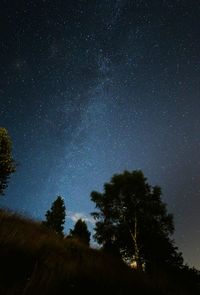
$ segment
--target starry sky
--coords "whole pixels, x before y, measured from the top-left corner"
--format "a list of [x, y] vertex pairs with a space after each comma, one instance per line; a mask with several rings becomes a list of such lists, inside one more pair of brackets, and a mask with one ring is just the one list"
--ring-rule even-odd
[[0, 0], [0, 126], [7, 128], [13, 142], [13, 155], [18, 164], [17, 171], [12, 177], [5, 195], [0, 200], [0, 206], [14, 210], [37, 219], [43, 219], [45, 213], [58, 194], [64, 197], [68, 216], [66, 228], [71, 227], [78, 217], [84, 217], [91, 229], [93, 221], [89, 213], [95, 209], [90, 200], [90, 191], [95, 190], [102, 191], [104, 182], [109, 181], [113, 174], [129, 170], [141, 169], [152, 185], [161, 185], [163, 192], [163, 200], [167, 203], [169, 212], [173, 212], [176, 231], [174, 236], [177, 244], [183, 253], [186, 262], [200, 269], [200, 28], [200, 3], [195, 0], [72, 0], [30, 0], [22, 1]]

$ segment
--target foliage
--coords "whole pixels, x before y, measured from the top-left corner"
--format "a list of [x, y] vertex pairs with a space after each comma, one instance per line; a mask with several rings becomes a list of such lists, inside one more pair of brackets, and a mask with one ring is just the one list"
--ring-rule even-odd
[[90, 235], [91, 235], [89, 231], [88, 230], [87, 225], [85, 221], [81, 219], [78, 219], [76, 223], [73, 230], [70, 230], [70, 236], [75, 238], [79, 240], [81, 242], [88, 246], [89, 246], [90, 240]]
[[167, 213], [166, 205], [161, 200], [161, 189], [157, 186], [153, 187], [149, 185], [141, 170], [130, 172], [126, 171], [122, 174], [114, 175], [109, 183], [104, 184], [104, 193], [94, 192], [91, 193], [91, 200], [96, 203], [97, 212], [92, 213], [96, 221], [96, 229], [95, 239], [107, 250], [111, 252], [120, 254], [124, 259], [135, 259], [138, 269], [145, 265], [146, 269], [150, 271], [158, 267], [166, 267], [170, 266], [177, 267], [181, 267], [183, 262], [181, 254], [178, 253], [171, 236], [174, 230], [173, 220], [173, 216]]
[[47, 226], [50, 229], [54, 231], [59, 234], [63, 235], [64, 224], [65, 220], [65, 214], [66, 216], [65, 210], [65, 206], [63, 198], [60, 196], [58, 196], [56, 200], [52, 203], [51, 209], [47, 211], [45, 215], [47, 220], [42, 223]]
[[12, 143], [7, 131], [5, 128], [0, 128], [0, 195], [4, 195], [4, 191], [8, 185], [8, 183], [10, 176], [14, 171], [15, 173], [16, 166], [14, 161], [12, 157]]
[[[154, 277], [134, 271], [118, 260], [113, 258], [99, 250], [95, 250], [85, 246], [76, 240], [72, 239], [65, 240], [54, 232], [43, 226], [39, 222], [35, 222], [23, 218], [14, 214], [0, 210], [0, 282], [0, 294], [11, 295], [31, 295], [38, 294], [49, 295], [74, 293], [101, 294], [134, 294], [147, 295], [145, 294], [164, 295], [196, 295], [200, 293], [196, 283], [192, 282], [188, 284], [186, 276], [179, 282], [173, 273], [173, 280], [168, 276], [163, 273], [157, 273]], [[199, 284], [199, 275], [197, 281]]]

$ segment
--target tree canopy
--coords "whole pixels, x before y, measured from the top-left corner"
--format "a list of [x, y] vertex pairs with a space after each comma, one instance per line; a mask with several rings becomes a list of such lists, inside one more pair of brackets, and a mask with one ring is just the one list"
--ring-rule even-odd
[[136, 263], [137, 267], [141, 268], [143, 264], [147, 269], [151, 270], [157, 266], [161, 267], [172, 266], [181, 266], [183, 262], [181, 254], [177, 250], [171, 237], [174, 231], [173, 216], [167, 212], [166, 206], [161, 199], [161, 188], [157, 186], [152, 187], [147, 181], [142, 171], [136, 171], [130, 172], [126, 171], [122, 174], [114, 175], [109, 183], [104, 184], [104, 193], [94, 192], [91, 193], [91, 200], [95, 202], [97, 211], [92, 213], [93, 216], [96, 220], [95, 235], [94, 237], [98, 243], [102, 244], [105, 250], [118, 254], [125, 259], [133, 259]]
[[16, 171], [16, 166], [15, 162], [12, 157], [12, 143], [10, 138], [6, 129], [0, 127], [0, 195], [4, 195], [4, 190], [7, 188], [9, 179], [11, 174]]
[[65, 218], [66, 214], [65, 209], [64, 199], [60, 196], [58, 196], [56, 200], [52, 203], [51, 209], [46, 211], [45, 217], [46, 215], [46, 221], [43, 222], [48, 228], [54, 231], [59, 234], [63, 235], [63, 233]]
[[88, 230], [87, 225], [85, 221], [81, 219], [79, 219], [75, 224], [73, 230], [70, 230], [70, 236], [75, 238], [77, 239], [88, 246], [89, 246], [90, 240], [90, 232]]

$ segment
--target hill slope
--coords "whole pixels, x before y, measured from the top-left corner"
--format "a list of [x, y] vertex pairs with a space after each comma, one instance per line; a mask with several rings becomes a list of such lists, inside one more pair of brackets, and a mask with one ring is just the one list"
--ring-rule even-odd
[[69, 294], [70, 291], [92, 294], [177, 294], [191, 294], [184, 291], [180, 287], [175, 284], [171, 284], [165, 276], [160, 277], [153, 280], [149, 279], [146, 275], [135, 272], [123, 263], [108, 256], [97, 250], [87, 248], [76, 241], [68, 239], [63, 240], [53, 233], [49, 231], [39, 223], [31, 221], [10, 213], [4, 211], [0, 211], [0, 294], [8, 295], [15, 294], [25, 295], [40, 294]]

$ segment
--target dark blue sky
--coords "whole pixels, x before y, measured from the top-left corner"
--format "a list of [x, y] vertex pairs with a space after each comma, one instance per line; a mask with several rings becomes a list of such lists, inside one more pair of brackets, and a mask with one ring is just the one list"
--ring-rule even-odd
[[0, 206], [16, 210], [41, 220], [57, 195], [63, 195], [68, 212], [67, 228], [72, 226], [72, 221], [80, 216], [84, 217], [92, 227], [89, 213], [93, 210], [93, 205], [90, 201], [90, 193], [93, 189], [102, 191], [103, 185], [113, 174], [129, 170], [142, 169], [152, 185], [159, 184], [163, 190], [163, 199], [168, 205], [168, 210], [174, 214], [176, 231], [175, 238], [187, 262], [200, 268], [200, 54], [200, 1], [172, 0], [149, 1], [141, 0], [116, 0], [36, 1], [3, 1], [0, 6], [0, 125], [7, 128], [13, 140], [14, 156], [18, 163], [17, 172], [12, 177], [5, 196], [0, 199]]

